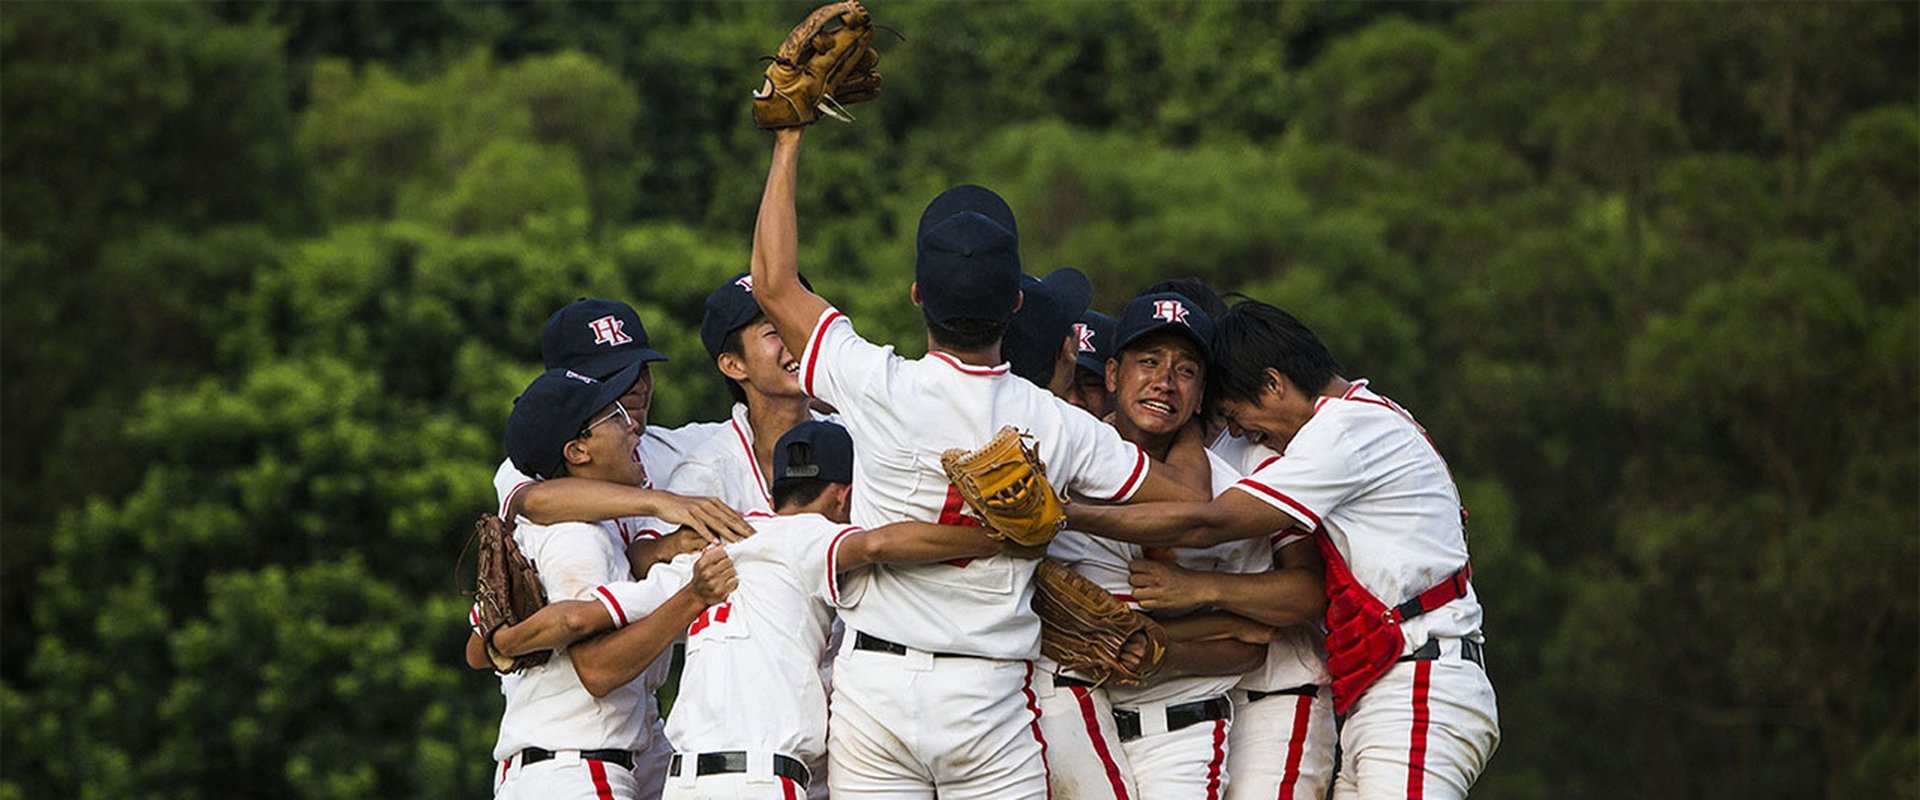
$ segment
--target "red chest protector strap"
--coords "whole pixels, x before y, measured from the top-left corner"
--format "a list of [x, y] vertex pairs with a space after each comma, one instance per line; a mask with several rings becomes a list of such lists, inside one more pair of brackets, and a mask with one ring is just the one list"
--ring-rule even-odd
[[1388, 606], [1359, 584], [1323, 529], [1314, 536], [1325, 562], [1325, 589], [1328, 600], [1327, 623], [1328, 668], [1332, 675], [1335, 712], [1345, 714], [1361, 694], [1393, 666], [1403, 650], [1405, 642], [1399, 623], [1431, 611], [1466, 595], [1471, 574], [1470, 565], [1463, 567], [1441, 583], [1394, 607]]

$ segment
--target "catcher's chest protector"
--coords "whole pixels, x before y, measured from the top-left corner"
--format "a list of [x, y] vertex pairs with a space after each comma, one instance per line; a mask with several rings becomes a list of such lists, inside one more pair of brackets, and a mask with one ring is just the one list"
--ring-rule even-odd
[[1328, 600], [1326, 645], [1336, 713], [1344, 715], [1363, 692], [1394, 665], [1406, 643], [1399, 623], [1466, 595], [1470, 567], [1464, 567], [1441, 583], [1400, 606], [1389, 607], [1359, 583], [1323, 528], [1313, 536], [1325, 562], [1325, 590]]

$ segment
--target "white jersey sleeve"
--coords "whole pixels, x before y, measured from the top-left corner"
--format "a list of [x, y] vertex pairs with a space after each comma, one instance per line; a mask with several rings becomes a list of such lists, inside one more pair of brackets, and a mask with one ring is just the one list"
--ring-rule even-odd
[[533, 479], [523, 474], [515, 467], [510, 459], [504, 459], [495, 474], [494, 481], [498, 502], [497, 516], [512, 523], [513, 517], [509, 513], [510, 502], [519, 492], [534, 483]]
[[[1055, 397], [1060, 409], [1058, 432], [1060, 440], [1052, 443], [1041, 442], [1039, 446], [1050, 473], [1071, 475], [1068, 486], [1057, 487], [1085, 497], [1107, 502], [1125, 502], [1139, 489], [1149, 468], [1149, 459], [1139, 447], [1123, 439], [1115, 428], [1100, 421], [1083, 410]], [[1064, 471], [1055, 466], [1063, 464], [1070, 467]]]
[[618, 629], [641, 619], [657, 610], [689, 583], [696, 554], [683, 554], [670, 562], [654, 565], [644, 580], [612, 582], [594, 588], [595, 597], [607, 611]]
[[884, 399], [883, 395], [875, 395], [876, 384], [885, 382], [890, 361], [898, 360], [891, 347], [872, 344], [856, 334], [850, 320], [836, 308], [830, 307], [818, 318], [801, 357], [800, 376], [803, 391], [838, 408], [857, 404], [860, 399]]
[[1235, 484], [1234, 488], [1244, 491], [1294, 518], [1309, 532], [1319, 529], [1325, 516], [1349, 500], [1364, 486], [1366, 477], [1354, 459], [1354, 454], [1337, 435], [1341, 430], [1331, 425], [1317, 428], [1304, 428], [1290, 445], [1286, 457], [1270, 460], [1264, 467]]

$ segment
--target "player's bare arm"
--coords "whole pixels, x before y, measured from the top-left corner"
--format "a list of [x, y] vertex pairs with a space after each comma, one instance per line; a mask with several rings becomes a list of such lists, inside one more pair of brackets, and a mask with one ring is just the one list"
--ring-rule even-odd
[[1237, 675], [1259, 668], [1264, 662], [1268, 647], [1263, 644], [1254, 644], [1229, 638], [1201, 640], [1171, 640], [1161, 668], [1166, 674], [1189, 675]]
[[1240, 615], [1224, 611], [1209, 611], [1160, 620], [1170, 641], [1202, 642], [1209, 641], [1235, 641], [1253, 645], [1264, 646], [1271, 641], [1275, 628]]
[[667, 562], [682, 554], [699, 552], [709, 544], [708, 540], [696, 530], [687, 526], [683, 526], [664, 536], [637, 539], [629, 544], [626, 549], [632, 576], [636, 580], [643, 580], [654, 565]]
[[561, 522], [593, 522], [627, 516], [651, 516], [671, 524], [690, 527], [708, 541], [738, 541], [752, 535], [752, 530], [739, 513], [716, 498], [684, 496], [668, 492], [582, 477], [561, 477], [535, 483], [516, 493], [509, 502], [508, 514], [522, 516], [538, 524], [553, 524]]
[[1035, 559], [1045, 549], [1023, 548], [1009, 541], [992, 539], [979, 527], [946, 526], [920, 522], [899, 522], [849, 535], [840, 541], [835, 563], [840, 572], [845, 572], [876, 563], [910, 564], [935, 562], [958, 558], [973, 558], [1004, 554]]
[[1295, 525], [1293, 518], [1242, 491], [1228, 491], [1210, 502], [1147, 502], [1121, 506], [1102, 506], [1080, 503], [1067, 505], [1069, 528], [1147, 546], [1207, 547], [1224, 542], [1266, 535]]
[[732, 563], [721, 547], [708, 548], [695, 564], [691, 581], [651, 614], [616, 631], [577, 642], [570, 647], [571, 660], [583, 686], [595, 697], [602, 697], [635, 679], [710, 606], [724, 600], [738, 585]]
[[1197, 571], [1155, 559], [1136, 559], [1130, 563], [1130, 581], [1135, 599], [1146, 609], [1158, 611], [1181, 611], [1204, 606], [1219, 607], [1276, 628], [1312, 623], [1324, 617], [1326, 605], [1321, 559], [1316, 546], [1309, 539], [1291, 543], [1275, 556], [1275, 569], [1256, 573], [1229, 573]]
[[830, 305], [799, 281], [797, 214], [794, 200], [799, 150], [805, 128], [796, 127], [775, 130], [773, 155], [754, 230], [750, 266], [755, 298], [792, 354], [803, 354], [814, 325]]

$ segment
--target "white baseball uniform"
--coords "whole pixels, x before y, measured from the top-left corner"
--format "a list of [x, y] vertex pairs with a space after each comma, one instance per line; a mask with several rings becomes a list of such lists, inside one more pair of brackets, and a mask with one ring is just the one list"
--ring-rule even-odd
[[[666, 659], [658, 660], [643, 677], [596, 699], [583, 687], [566, 649], [560, 649], [544, 664], [523, 670], [502, 684], [507, 702], [493, 756], [500, 766], [496, 779], [496, 798], [618, 798], [634, 800], [658, 797], [665, 764], [654, 765], [645, 755], [666, 750], [655, 713], [653, 693], [665, 676]], [[599, 585], [630, 577], [624, 547], [601, 525], [574, 523], [541, 526], [521, 521], [514, 536], [526, 556], [539, 566], [542, 584], [550, 599], [588, 599]], [[629, 771], [612, 762], [582, 757], [588, 751], [621, 751], [635, 756], [636, 767]], [[546, 757], [529, 756], [528, 748], [547, 751]]]
[[[682, 495], [715, 497], [744, 514], [773, 514], [769, 475], [764, 475], [753, 449], [757, 440], [745, 403], [734, 403], [728, 423], [709, 423], [714, 429], [696, 446], [690, 447], [665, 479], [665, 490]], [[827, 650], [819, 658], [821, 677], [830, 692], [833, 654], [837, 649], [844, 628], [834, 616]], [[807, 796], [816, 800], [827, 797], [825, 753], [823, 749], [816, 760], [806, 763], [814, 777]], [[838, 422], [838, 416], [812, 413], [814, 419]]]
[[[1228, 781], [1229, 732], [1235, 724], [1229, 715], [1192, 723], [1192, 715], [1203, 708], [1221, 711], [1232, 707], [1228, 693], [1241, 679], [1241, 675], [1159, 677], [1140, 687], [1113, 686], [1108, 690], [1116, 715], [1137, 715], [1139, 736], [1122, 742], [1143, 798], [1198, 798], [1217, 800]], [[1262, 572], [1272, 568], [1271, 550], [1264, 540], [1237, 540], [1205, 548], [1179, 548], [1174, 550], [1177, 565], [1195, 571], [1238, 573]], [[1104, 569], [1092, 569], [1089, 577], [1132, 601], [1127, 562], [1143, 556], [1138, 546], [1088, 537], [1106, 544], [1105, 550], [1125, 556], [1105, 560]], [[1215, 496], [1229, 489], [1240, 479], [1240, 473], [1219, 456], [1209, 453], [1212, 489]], [[1186, 721], [1185, 727], [1170, 729]]]
[[[1228, 772], [1233, 777], [1227, 788], [1227, 800], [1317, 800], [1324, 797], [1333, 776], [1337, 735], [1322, 637], [1317, 625], [1277, 630], [1261, 667], [1246, 674], [1233, 692], [1234, 720], [1229, 736]], [[1208, 449], [1250, 474], [1280, 454], [1272, 449], [1222, 430]], [[1307, 535], [1291, 529], [1269, 536], [1273, 554], [1298, 542], [1313, 546]]]
[[[1046, 796], [1045, 750], [1032, 683], [1040, 623], [1030, 607], [1034, 561], [998, 556], [927, 565], [878, 565], [852, 577], [844, 588], [851, 606], [841, 613], [849, 631], [835, 666], [834, 721], [830, 733], [831, 784], [835, 793], [938, 794], [949, 800]], [[802, 388], [838, 409], [856, 447], [851, 521], [866, 528], [903, 520], [960, 523], [963, 504], [942, 471], [939, 455], [948, 448], [977, 448], [1005, 424], [1031, 432], [1055, 487], [1117, 502], [1129, 498], [1145, 478], [1149, 460], [1139, 449], [1084, 412], [997, 367], [973, 367], [939, 351], [911, 361], [859, 337], [841, 312], [829, 308], [818, 318], [801, 359]]]
[[[793, 798], [806, 793], [806, 777], [784, 777], [774, 771], [783, 758], [802, 765], [821, 761], [826, 754], [828, 694], [816, 670], [794, 670], [796, 663], [817, 663], [825, 650], [839, 586], [831, 564], [840, 539], [860, 529], [813, 514], [774, 517], [756, 514], [749, 518], [756, 532], [752, 538], [726, 546], [740, 583], [727, 601], [709, 608], [689, 627], [686, 662], [667, 733], [681, 759], [680, 775], [667, 778], [667, 799], [752, 797]], [[645, 582], [610, 584], [602, 602], [617, 617], [656, 607], [688, 580], [696, 555], [688, 553], [654, 569]], [[732, 757], [747, 770], [700, 776], [694, 767], [705, 760]]]
[[[1345, 563], [1360, 586], [1390, 607], [1417, 596], [1455, 575], [1468, 562], [1459, 495], [1442, 457], [1407, 411], [1356, 381], [1343, 397], [1318, 399], [1315, 413], [1287, 446], [1285, 457], [1273, 460], [1234, 487], [1275, 506], [1324, 539], [1322, 552]], [[1480, 653], [1482, 610], [1469, 584], [1459, 598], [1399, 624], [1406, 640], [1403, 660], [1423, 650], [1437, 651], [1438, 658], [1397, 662], [1353, 703], [1340, 730], [1341, 764], [1335, 787], [1335, 798], [1463, 798], [1499, 742], [1495, 695], [1482, 665], [1467, 659]]]

